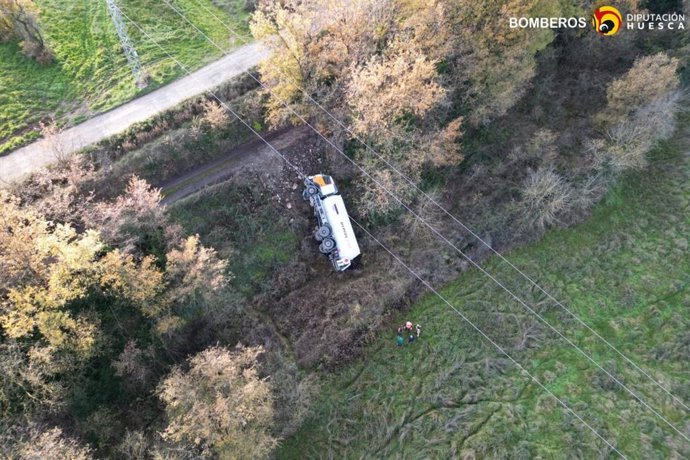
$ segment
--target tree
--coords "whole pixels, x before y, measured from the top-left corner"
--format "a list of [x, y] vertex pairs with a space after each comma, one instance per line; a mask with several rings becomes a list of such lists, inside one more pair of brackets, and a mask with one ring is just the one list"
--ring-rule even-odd
[[475, 1], [462, 0], [451, 2], [447, 10], [448, 22], [451, 32], [448, 43], [440, 45], [448, 51], [445, 57], [448, 71], [444, 73], [444, 83], [455, 90], [454, 98], [463, 104], [469, 121], [474, 125], [485, 124], [503, 114], [519, 100], [527, 89], [536, 69], [535, 54], [553, 41], [554, 33], [548, 29], [524, 29], [507, 27], [508, 19], [512, 17], [532, 17], [568, 16], [559, 2], [535, 2], [531, 0], [483, 0]]
[[640, 169], [647, 165], [646, 154], [658, 141], [669, 138], [675, 129], [676, 123], [675, 118], [680, 106], [679, 78], [677, 74], [678, 59], [668, 57], [664, 52], [638, 59], [627, 73], [607, 86], [607, 105], [597, 116], [603, 128], [605, 137], [591, 142], [589, 146], [594, 159], [595, 169], [601, 170], [609, 169], [615, 173], [629, 169]]
[[164, 213], [164, 209], [160, 204], [162, 197], [160, 190], [154, 188], [144, 180], [134, 176], [130, 180], [123, 194], [119, 196], [112, 202], [102, 202], [94, 204], [89, 212], [85, 213], [85, 221], [88, 226], [99, 229], [103, 239], [108, 243], [129, 254], [140, 256], [148, 252], [162, 253], [165, 249], [166, 230], [171, 227], [167, 221]]
[[256, 359], [263, 351], [261, 347], [240, 347], [233, 352], [221, 347], [211, 347], [189, 359], [189, 369], [176, 368], [163, 380], [158, 389], [158, 394], [165, 405], [169, 421], [163, 435], [167, 440], [187, 446], [193, 446], [207, 455], [214, 455], [220, 458], [266, 458], [277, 443], [270, 433], [273, 416], [273, 399], [268, 382], [258, 376]]
[[[102, 307], [125, 304], [145, 312], [155, 310], [163, 280], [163, 273], [154, 266], [154, 259], [149, 255], [136, 262], [133, 257], [116, 250], [108, 252], [98, 233], [92, 229], [79, 233], [68, 224], [55, 224], [46, 220], [29, 207], [21, 207], [17, 199], [0, 192], [0, 311], [0, 330], [3, 341], [3, 349], [19, 366], [10, 376], [5, 394], [23, 393], [26, 400], [36, 400], [34, 393], [46, 396], [45, 401], [38, 399], [37, 404], [55, 405], [60, 391], [60, 381], [64, 382], [90, 358], [100, 352], [103, 344], [100, 329]], [[7, 397], [7, 405], [22, 403], [21, 398]], [[55, 379], [55, 375], [64, 375], [64, 379]]]
[[[447, 92], [440, 83], [438, 68], [449, 48], [443, 44], [449, 36], [446, 8], [441, 2], [413, 2], [405, 0], [336, 0], [326, 3], [314, 0], [300, 2], [271, 0], [254, 13], [251, 28], [255, 37], [266, 42], [272, 53], [260, 67], [263, 82], [269, 89], [265, 92], [269, 121], [275, 125], [295, 120], [292, 110], [309, 119], [323, 132], [329, 133], [335, 143], [344, 143], [347, 137], [342, 126], [312, 103], [311, 98], [382, 155], [382, 159], [373, 158], [371, 152], [353, 143], [355, 156], [373, 171], [379, 182], [388, 184], [397, 193], [409, 195], [409, 185], [398, 177], [385, 172], [387, 162], [401, 170], [413, 181], [417, 182], [425, 165], [446, 166], [462, 161], [457, 144], [462, 118], [447, 116]], [[360, 201], [362, 212], [385, 212], [398, 204], [369, 179], [363, 179], [362, 189], [378, 199]]]
[[104, 245], [96, 231], [88, 230], [81, 234], [67, 224], [54, 225], [42, 219], [30, 210], [20, 208], [16, 200], [0, 195], [1, 226], [0, 237], [0, 251], [4, 256], [0, 264], [0, 272], [4, 275], [0, 290], [2, 301], [0, 313], [0, 324], [6, 336], [17, 339], [37, 333], [53, 349], [65, 348], [77, 352], [80, 356], [88, 357], [94, 347], [96, 326], [87, 310], [76, 314], [71, 306], [74, 301], [96, 295], [122, 296], [145, 310], [157, 293], [162, 280], [162, 273], [155, 268], [152, 257], [146, 257], [137, 264], [132, 257], [116, 250], [103, 255]]
[[[251, 26], [254, 37], [267, 43], [272, 53], [260, 67], [263, 81], [272, 93], [266, 93], [269, 120], [275, 125], [293, 118], [282, 102], [301, 113], [306, 113], [333, 129], [332, 123], [309, 104], [299, 87], [345, 121], [349, 116], [343, 96], [353, 76], [366, 77], [377, 69], [362, 74], [362, 67], [372, 59], [380, 65], [387, 55], [395, 61], [395, 49], [408, 50], [432, 64], [442, 65], [443, 71], [437, 76], [437, 69], [433, 69], [436, 84], [444, 86], [455, 99], [460, 100], [472, 123], [484, 123], [504, 113], [524, 94], [536, 68], [535, 54], [549, 44], [554, 35], [550, 30], [529, 30], [505, 27], [509, 17], [532, 16], [563, 16], [560, 4], [536, 3], [532, 0], [472, 1], [370, 0], [321, 2], [310, 0], [304, 2], [271, 0], [254, 14]], [[429, 81], [430, 71], [425, 68], [418, 75], [420, 82], [414, 81], [415, 73], [398, 73], [405, 87], [411, 88]], [[401, 94], [395, 103], [413, 105], [417, 101], [413, 92]], [[393, 75], [386, 75], [386, 82], [395, 85]], [[377, 98], [386, 98], [384, 94], [377, 94]]]
[[221, 327], [236, 318], [240, 301], [232, 290], [228, 289], [228, 282], [232, 276], [227, 273], [227, 261], [219, 258], [215, 250], [201, 245], [198, 236], [191, 236], [181, 241], [166, 254], [167, 263], [164, 280], [165, 290], [158, 304], [160, 309], [146, 314], [156, 319], [158, 332], [171, 338], [180, 327], [194, 319], [202, 320], [208, 323], [204, 328], [210, 330], [217, 326]]
[[53, 57], [52, 53], [45, 43], [38, 21], [38, 15], [39, 11], [33, 0], [0, 0], [0, 38], [6, 41], [13, 38], [17, 38], [21, 40], [20, 44], [25, 55], [36, 60], [41, 63], [47, 63], [52, 61]]
[[436, 75], [435, 62], [427, 59], [421, 51], [412, 45], [396, 40], [387, 50], [386, 55], [373, 57], [364, 65], [354, 70], [348, 83], [346, 99], [353, 112], [352, 130], [361, 135], [378, 139], [389, 134], [392, 125], [406, 115], [422, 117], [443, 98], [444, 91], [435, 80]]
[[8, 439], [0, 439], [0, 453], [4, 453], [3, 458], [41, 459], [68, 460], [89, 460], [93, 458], [92, 450], [88, 447], [82, 446], [76, 441], [63, 435], [62, 430], [56, 427], [51, 429], [44, 429], [34, 425], [15, 429], [14, 435]]
[[211, 301], [214, 292], [224, 288], [229, 280], [226, 274], [227, 261], [218, 258], [216, 251], [211, 248], [205, 248], [200, 242], [198, 235], [189, 237], [182, 242], [180, 246], [170, 250], [167, 255], [166, 279], [171, 288], [170, 295], [179, 302], [189, 304], [197, 304]]
[[250, 26], [254, 37], [265, 42], [272, 52], [268, 60], [264, 61], [259, 67], [263, 82], [270, 89], [264, 93], [267, 97], [267, 119], [271, 124], [276, 125], [295, 120], [290, 108], [301, 114], [315, 118], [315, 122], [336, 130], [323, 113], [314, 107], [298, 88], [302, 88], [322, 105], [342, 117], [348, 114], [342, 100], [353, 66], [366, 63], [386, 41], [395, 25], [395, 6], [393, 0], [359, 0], [354, 2], [343, 0], [324, 2], [309, 0], [303, 2], [291, 0], [286, 2], [271, 0], [262, 5], [254, 14]]
[[631, 69], [625, 74], [608, 85], [607, 90], [607, 107], [599, 117], [610, 126], [625, 119], [634, 111], [642, 109], [661, 97], [677, 89], [680, 83], [677, 72], [679, 62], [677, 58], [672, 58], [663, 52], [649, 56], [645, 56], [636, 60]]

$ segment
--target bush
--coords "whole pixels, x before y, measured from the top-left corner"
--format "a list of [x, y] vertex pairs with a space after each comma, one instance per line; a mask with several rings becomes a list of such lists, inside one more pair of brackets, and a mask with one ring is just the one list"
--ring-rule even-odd
[[679, 102], [681, 95], [679, 91], [674, 91], [663, 95], [641, 108], [606, 131], [606, 138], [591, 142], [589, 146], [593, 155], [596, 169], [601, 170], [610, 170], [615, 173], [630, 169], [643, 169], [647, 164], [646, 153], [660, 140], [668, 139], [675, 130], [676, 122], [675, 117], [679, 107]]
[[521, 192], [522, 198], [521, 206], [525, 222], [541, 229], [558, 222], [561, 215], [571, 207], [573, 200], [573, 191], [571, 186], [551, 168], [538, 170], [529, 174], [525, 181]]
[[221, 129], [227, 126], [230, 121], [230, 117], [226, 109], [217, 102], [212, 100], [208, 100], [203, 105], [204, 117], [204, 121], [214, 129]]

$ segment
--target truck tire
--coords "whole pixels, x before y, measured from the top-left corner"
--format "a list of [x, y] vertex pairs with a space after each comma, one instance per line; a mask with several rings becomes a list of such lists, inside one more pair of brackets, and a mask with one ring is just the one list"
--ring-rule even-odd
[[322, 254], [327, 254], [331, 252], [335, 249], [336, 245], [335, 241], [334, 240], [330, 238], [325, 238], [327, 239], [324, 239], [319, 247], [320, 252], [324, 253]]
[[315, 237], [318, 241], [322, 241], [326, 238], [330, 237], [332, 232], [330, 226], [328, 225], [323, 225], [318, 228], [315, 233]]
[[303, 192], [303, 198], [306, 200], [315, 195], [318, 193], [318, 189], [316, 186], [312, 185], [308, 185], [306, 189]]

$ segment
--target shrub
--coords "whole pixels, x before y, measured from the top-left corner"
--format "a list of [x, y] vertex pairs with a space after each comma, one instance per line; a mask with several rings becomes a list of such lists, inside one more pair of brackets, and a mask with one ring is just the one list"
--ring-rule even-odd
[[133, 431], [127, 430], [124, 435], [121, 442], [117, 447], [117, 451], [124, 460], [144, 460], [149, 458], [147, 454], [149, 446], [148, 440], [143, 432], [139, 431]]
[[204, 121], [214, 129], [222, 129], [230, 122], [230, 118], [225, 108], [215, 101], [210, 100], [203, 103]]
[[658, 141], [668, 139], [675, 130], [676, 122], [675, 116], [679, 108], [680, 92], [674, 91], [663, 95], [641, 108], [606, 131], [606, 138], [590, 142], [589, 147], [593, 155], [596, 170], [611, 170], [615, 173], [630, 169], [643, 169], [647, 164], [646, 154]]
[[571, 207], [573, 199], [573, 191], [571, 186], [559, 175], [552, 168], [538, 170], [529, 174], [525, 181], [521, 192], [522, 198], [521, 206], [525, 222], [542, 229], [559, 221], [559, 216]]

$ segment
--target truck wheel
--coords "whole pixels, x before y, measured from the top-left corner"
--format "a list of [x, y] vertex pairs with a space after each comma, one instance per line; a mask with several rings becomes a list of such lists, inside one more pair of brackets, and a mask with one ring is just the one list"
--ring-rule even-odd
[[331, 236], [331, 230], [330, 226], [326, 225], [324, 225], [319, 227], [316, 231], [316, 240], [321, 241], [330, 236]]
[[333, 250], [335, 249], [336, 245], [334, 240], [330, 238], [325, 238], [327, 239], [324, 239], [319, 247], [320, 251], [324, 254], [328, 254], [329, 253]]
[[309, 185], [303, 192], [303, 196], [305, 200], [312, 196], [316, 195], [318, 193], [318, 189], [317, 187], [313, 185]]

